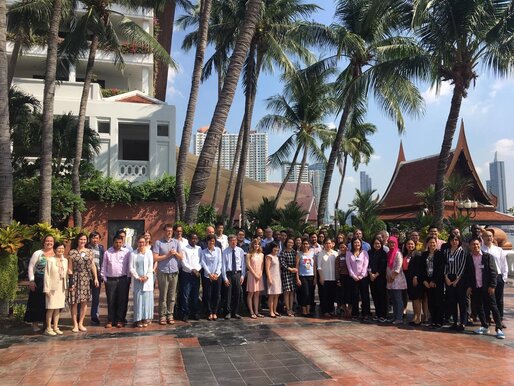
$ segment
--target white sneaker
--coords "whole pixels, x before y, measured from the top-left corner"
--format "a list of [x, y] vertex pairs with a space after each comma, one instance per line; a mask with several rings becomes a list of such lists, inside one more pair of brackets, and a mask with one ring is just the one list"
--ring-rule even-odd
[[485, 334], [489, 334], [489, 329], [485, 327], [481, 327], [473, 332], [476, 334], [482, 335]]
[[501, 329], [498, 329], [496, 332], [496, 338], [501, 339], [505, 339], [505, 335]]

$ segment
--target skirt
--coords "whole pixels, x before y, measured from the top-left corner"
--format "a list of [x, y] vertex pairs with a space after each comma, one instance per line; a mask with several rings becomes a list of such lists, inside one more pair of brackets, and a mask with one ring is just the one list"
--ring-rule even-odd
[[45, 295], [43, 291], [44, 283], [44, 275], [36, 273], [34, 279], [36, 287], [35, 286], [35, 291], [30, 291], [27, 303], [27, 307], [24, 319], [24, 321], [32, 323], [37, 322], [44, 322], [46, 315], [46, 302]]

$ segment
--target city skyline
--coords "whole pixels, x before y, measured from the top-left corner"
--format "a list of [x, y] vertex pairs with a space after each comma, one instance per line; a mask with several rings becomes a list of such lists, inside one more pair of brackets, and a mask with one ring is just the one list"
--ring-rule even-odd
[[490, 179], [486, 181], [487, 191], [495, 195], [497, 199], [497, 211], [502, 212], [507, 212], [506, 191], [506, 182], [504, 162], [498, 160], [497, 153], [496, 151], [493, 162], [489, 163], [489, 167]]

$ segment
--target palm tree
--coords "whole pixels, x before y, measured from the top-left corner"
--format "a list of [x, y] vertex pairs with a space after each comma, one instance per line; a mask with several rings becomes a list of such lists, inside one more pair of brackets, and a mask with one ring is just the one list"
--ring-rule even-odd
[[469, 87], [476, 82], [478, 76], [476, 68], [479, 63], [500, 77], [510, 74], [514, 60], [514, 42], [512, 38], [512, 23], [514, 19], [514, 7], [512, 1], [488, 1], [482, 0], [438, 1], [415, 0], [412, 25], [421, 45], [427, 50], [432, 66], [431, 72], [435, 86], [439, 87], [444, 80], [453, 84], [453, 93], [438, 161], [435, 185], [435, 210], [434, 217], [436, 225], [443, 226], [445, 188], [444, 178], [447, 168], [450, 152], [463, 98], [467, 96]]
[[278, 221], [282, 227], [286, 229], [290, 229], [298, 233], [302, 233], [308, 225], [308, 218], [309, 212], [305, 210], [295, 201], [290, 201], [292, 202], [287, 203], [284, 208], [278, 209]]
[[40, 222], [51, 223], [52, 161], [53, 127], [53, 119], [55, 88], [58, 47], [58, 35], [63, 5], [63, 0], [53, 0], [51, 16], [49, 23], [49, 29], [47, 41], [47, 50], [46, 69], [44, 86], [43, 101], [42, 130], [42, 144], [40, 174], [40, 183], [39, 218]]
[[243, 131], [242, 142], [237, 178], [235, 183], [230, 215], [231, 222], [233, 221], [239, 198], [241, 202], [241, 213], [245, 214], [243, 188], [246, 169], [246, 162], [248, 150], [249, 134], [251, 128], [255, 98], [259, 76], [262, 71], [273, 71], [274, 64], [287, 72], [295, 70], [288, 56], [295, 56], [303, 60], [309, 60], [313, 57], [305, 47], [303, 37], [313, 31], [311, 25], [300, 20], [309, 16], [319, 8], [316, 4], [303, 4], [298, 0], [264, 0], [264, 5], [245, 65], [245, 70], [243, 80], [245, 95], [245, 109], [241, 126]]
[[344, 227], [353, 214], [353, 210], [349, 210], [345, 211], [338, 208], [335, 212], [334, 217], [335, 231], [336, 235], [338, 231], [338, 226], [340, 227]]
[[0, 200], [0, 227], [6, 226], [11, 222], [13, 214], [13, 183], [11, 159], [11, 149], [9, 123], [9, 106], [7, 78], [8, 65], [7, 65], [6, 42], [6, 4], [5, 0], [0, 0], [0, 183], [2, 186], [2, 194]]
[[[341, 176], [337, 198], [335, 204], [335, 215], [339, 210], [339, 204], [342, 193], [343, 184], [345, 177], [348, 157], [352, 158], [352, 166], [356, 172], [361, 163], [368, 164], [371, 156], [375, 151], [368, 140], [368, 136], [374, 134], [377, 129], [373, 124], [363, 122], [362, 119], [364, 112], [362, 108], [355, 108], [352, 113], [350, 119], [350, 124], [346, 135], [343, 141], [341, 152], [338, 161], [338, 166]], [[337, 221], [335, 221], [335, 229], [337, 234]], [[337, 220], [337, 214], [333, 217]]]
[[253, 231], [258, 227], [262, 227], [269, 226], [276, 222], [279, 217], [279, 213], [277, 208], [275, 199], [271, 197], [270, 198], [262, 197], [262, 202], [255, 208], [248, 209], [246, 214], [248, 219], [252, 225]]
[[[185, 179], [185, 173], [187, 161], [187, 154], [189, 150], [191, 140], [192, 130], [200, 83], [203, 67], [204, 56], [207, 43], [208, 31], [212, 0], [200, 0], [200, 11], [199, 23], [196, 46], [196, 52], [193, 70], [190, 93], [182, 133], [181, 143], [178, 156], [176, 177], [177, 183], [177, 207], [176, 212], [179, 219], [183, 216], [186, 204], [184, 187]], [[219, 152], [219, 158], [221, 158], [221, 152]]]
[[196, 220], [199, 205], [206, 188], [211, 171], [216, 152], [222, 135], [229, 110], [231, 106], [244, 61], [247, 56], [248, 51], [257, 23], [262, 3], [262, 0], [248, 0], [244, 19], [237, 38], [224, 81], [222, 92], [218, 99], [208, 133], [198, 160], [193, 178], [186, 210], [185, 218], [185, 222], [191, 224]]
[[24, 49], [29, 49], [34, 45], [36, 40], [45, 38], [51, 13], [51, 2], [44, 0], [22, 0], [9, 6], [7, 30], [14, 38], [14, 45], [9, 65], [8, 80], [8, 87], [10, 88], [12, 83], [18, 58]]
[[[267, 109], [274, 112], [263, 117], [256, 127], [262, 129], [280, 131], [292, 130], [293, 134], [282, 144], [278, 150], [269, 157], [269, 165], [273, 168], [279, 167], [286, 162], [293, 150], [295, 151], [289, 170], [280, 187], [275, 199], [277, 204], [299, 156], [303, 149], [303, 154], [299, 176], [303, 173], [307, 159], [307, 153], [318, 162], [327, 162], [322, 147], [318, 143], [327, 145], [333, 137], [332, 133], [323, 121], [328, 115], [334, 112], [336, 105], [336, 100], [333, 95], [333, 84], [328, 82], [329, 77], [335, 73], [335, 67], [326, 67], [316, 63], [302, 70], [298, 69], [294, 72], [285, 74], [281, 77], [286, 83], [282, 94], [267, 98]], [[297, 200], [300, 182], [299, 178], [293, 201]]]
[[338, 56], [346, 58], [348, 63], [339, 76], [337, 81], [340, 95], [339, 107], [342, 114], [328, 161], [319, 204], [318, 225], [322, 224], [328, 201], [328, 196], [335, 165], [348, 127], [347, 123], [354, 106], [366, 102], [369, 93], [372, 93], [374, 98], [387, 115], [394, 119], [400, 132], [404, 130], [403, 111], [415, 115], [420, 113], [423, 103], [421, 95], [409, 78], [414, 75], [422, 77], [425, 69], [428, 65], [420, 54], [421, 51], [413, 39], [395, 33], [405, 27], [408, 10], [403, 6], [404, 0], [338, 0], [335, 17], [339, 24], [332, 24], [320, 39], [324, 43], [335, 48]]
[[[75, 148], [76, 152], [73, 163], [72, 182], [73, 193], [80, 196], [80, 185], [79, 168], [82, 157], [82, 146], [87, 107], [96, 55], [99, 48], [114, 52], [114, 64], [122, 69], [124, 63], [121, 44], [122, 40], [149, 48], [154, 55], [169, 65], [176, 66], [166, 52], [153, 36], [148, 33], [136, 23], [123, 16], [119, 20], [119, 12], [111, 10], [111, 6], [115, 3], [129, 8], [133, 8], [142, 3], [129, 0], [108, 0], [82, 0], [85, 10], [84, 15], [78, 15], [70, 20], [70, 32], [64, 40], [60, 48], [62, 53], [73, 62], [77, 62], [82, 53], [88, 52], [88, 57], [79, 109], [78, 125]], [[81, 214], [77, 208], [74, 212], [74, 225], [81, 228], [82, 222]], [[113, 13], [118, 18], [112, 18]], [[84, 39], [85, 35], [89, 39]]]
[[364, 234], [371, 236], [386, 228], [385, 223], [381, 220], [378, 217], [380, 206], [379, 196], [373, 197], [377, 190], [362, 192], [356, 189], [356, 195], [351, 204], [349, 209], [358, 211], [358, 215], [354, 217], [352, 223], [355, 226], [362, 230]]
[[423, 190], [418, 192], [414, 192], [415, 196], [419, 198], [420, 199], [423, 206], [424, 210], [425, 213], [431, 216], [433, 216], [435, 211], [435, 188], [433, 184], [432, 184], [427, 187], [427, 188]]

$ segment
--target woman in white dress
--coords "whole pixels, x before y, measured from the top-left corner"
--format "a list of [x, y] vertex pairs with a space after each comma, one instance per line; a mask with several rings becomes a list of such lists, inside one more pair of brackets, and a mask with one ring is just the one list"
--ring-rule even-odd
[[153, 260], [153, 255], [143, 235], [137, 237], [137, 249], [131, 253], [129, 265], [130, 272], [134, 279], [133, 291], [134, 313], [134, 320], [135, 326], [139, 328], [148, 326], [149, 321], [153, 320], [154, 306], [154, 301]]
[[67, 282], [68, 262], [64, 255], [65, 247], [61, 244], [57, 244], [55, 250], [56, 256], [48, 257], [45, 269], [44, 280], [44, 287], [43, 292], [45, 293], [46, 305], [46, 323], [47, 327], [45, 333], [50, 336], [61, 335], [64, 333], [58, 327], [60, 314], [60, 310], [65, 307], [66, 291], [68, 284]]

